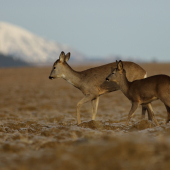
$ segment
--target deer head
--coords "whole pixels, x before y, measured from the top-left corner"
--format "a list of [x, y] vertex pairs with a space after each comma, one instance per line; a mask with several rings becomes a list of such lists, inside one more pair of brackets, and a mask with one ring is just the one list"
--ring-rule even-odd
[[66, 54], [62, 51], [60, 55], [58, 60], [55, 61], [57, 62], [54, 62], [51, 73], [50, 74], [49, 79], [59, 78], [62, 77], [64, 78], [64, 74], [65, 68], [64, 66], [66, 63], [70, 58], [70, 53], [68, 53], [65, 55]]
[[126, 74], [126, 72], [123, 68], [123, 63], [120, 59], [119, 63], [116, 59], [117, 67], [118, 68], [113, 69], [112, 67], [111, 74], [110, 73], [106, 79], [108, 81], [113, 81], [117, 83], [118, 84], [119, 84], [121, 77], [121, 76]]

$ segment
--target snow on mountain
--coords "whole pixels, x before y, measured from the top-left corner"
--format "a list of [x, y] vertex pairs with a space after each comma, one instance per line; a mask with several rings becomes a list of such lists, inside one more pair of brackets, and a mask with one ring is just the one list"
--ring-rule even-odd
[[13, 56], [15, 60], [15, 58], [20, 59], [28, 63], [39, 64], [52, 63], [58, 58], [61, 51], [62, 51], [66, 52], [64, 53], [71, 52], [71, 58], [72, 60], [76, 60], [78, 62], [82, 62], [84, 59], [84, 55], [78, 52], [72, 48], [66, 45], [60, 44], [56, 42], [52, 41], [46, 39], [33, 34], [30, 32], [24, 29], [5, 22], [0, 22], [0, 53]]

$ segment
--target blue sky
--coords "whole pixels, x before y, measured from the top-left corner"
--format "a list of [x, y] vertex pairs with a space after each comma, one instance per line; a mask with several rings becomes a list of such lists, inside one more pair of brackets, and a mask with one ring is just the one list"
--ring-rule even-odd
[[154, 57], [161, 61], [170, 61], [170, 0], [88, 0], [84, 1], [76, 0], [31, 0], [27, 1], [21, 0], [0, 0], [0, 21], [8, 22], [22, 27], [36, 34], [52, 40], [54, 40], [60, 43], [67, 44], [88, 56], [92, 57], [96, 57], [112, 55], [119, 55], [127, 57], [134, 57], [147, 60], [152, 60]]

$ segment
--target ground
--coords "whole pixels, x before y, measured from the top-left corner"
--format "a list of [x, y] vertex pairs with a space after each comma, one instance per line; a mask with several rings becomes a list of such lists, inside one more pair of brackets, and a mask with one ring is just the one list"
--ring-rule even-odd
[[[60, 170], [70, 170], [74, 169], [87, 170], [101, 170], [105, 169], [126, 170], [138, 169], [139, 170], [152, 170], [169, 169], [170, 165], [170, 124], [165, 124], [167, 115], [165, 107], [159, 100], [152, 103], [153, 108], [160, 127], [156, 126], [154, 122], [148, 121], [146, 116], [145, 120], [141, 120], [141, 105], [138, 109], [128, 126], [125, 126], [125, 122], [132, 103], [119, 91], [114, 92], [101, 96], [99, 100], [99, 106], [96, 121], [91, 121], [91, 103], [85, 104], [81, 110], [81, 117], [82, 123], [77, 126], [76, 115], [76, 107], [79, 100], [83, 98], [83, 94], [77, 89], [62, 79], [49, 80], [48, 77], [52, 67], [30, 67], [26, 68], [0, 68], [0, 75], [1, 80], [0, 89], [0, 170], [14, 169], [25, 170], [31, 169], [42, 170], [55, 169]], [[170, 75], [170, 64], [154, 64], [139, 64], [146, 70], [148, 75], [161, 74], [165, 74]], [[93, 66], [73, 67], [77, 70], [82, 70]]]

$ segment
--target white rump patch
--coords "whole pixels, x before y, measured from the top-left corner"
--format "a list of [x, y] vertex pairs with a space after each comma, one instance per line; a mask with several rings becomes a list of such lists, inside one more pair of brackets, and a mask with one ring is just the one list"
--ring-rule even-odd
[[147, 78], [147, 72], [144, 77], [145, 78]]

